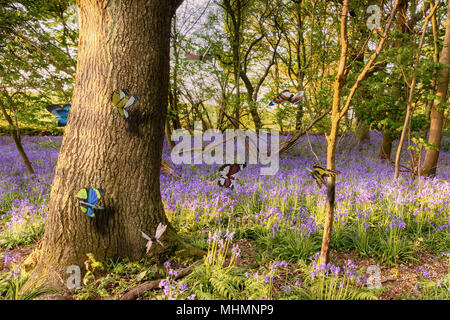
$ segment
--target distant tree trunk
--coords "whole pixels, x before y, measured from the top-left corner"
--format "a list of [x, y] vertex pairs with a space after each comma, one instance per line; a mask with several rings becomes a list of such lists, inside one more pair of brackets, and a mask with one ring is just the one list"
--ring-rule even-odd
[[173, 142], [171, 138], [172, 134], [172, 133], [169, 120], [170, 119], [166, 118], [165, 125], [165, 135], [169, 148], [172, 149], [175, 145], [174, 140]]
[[379, 152], [378, 157], [385, 160], [390, 160], [392, 148], [393, 138], [390, 130], [386, 128], [387, 129], [383, 130], [382, 137], [382, 141]]
[[368, 141], [370, 140], [370, 136], [369, 127], [365, 121], [363, 120], [358, 120], [357, 123], [355, 133], [355, 138], [357, 143], [360, 144], [366, 141]]
[[[382, 137], [382, 141], [378, 155], [381, 159], [390, 161], [394, 137], [392, 132], [393, 128], [386, 126], [384, 127]], [[398, 8], [399, 13], [396, 20], [396, 28], [399, 33], [404, 33], [406, 28], [407, 23], [406, 18], [408, 15], [408, 0], [400, 0]], [[398, 81], [394, 81], [392, 85], [393, 97], [395, 101], [399, 104], [405, 100], [404, 87], [404, 83]], [[399, 37], [399, 39], [394, 40], [393, 47], [397, 50], [405, 45], [406, 37]], [[398, 121], [398, 115], [388, 115], [388, 117], [394, 117], [393, 121]], [[397, 106], [393, 106], [391, 107], [397, 108]]]
[[[66, 268], [71, 265], [77, 265], [83, 268], [87, 253], [92, 253], [97, 260], [105, 262], [118, 258], [141, 259], [145, 254], [146, 240], [141, 236], [140, 229], [149, 235], [154, 235], [158, 223], [168, 224], [168, 228], [162, 237], [164, 247], [155, 244], [152, 248], [151, 257], [158, 258], [175, 250], [195, 250], [182, 242], [165, 216], [161, 200], [159, 180], [167, 103], [169, 76], [169, 46], [171, 18], [182, 0], [112, 0], [108, 1], [78, 0], [81, 25], [79, 36], [77, 71], [71, 111], [62, 144], [50, 197], [42, 247], [37, 253], [38, 263], [31, 277], [55, 286], [63, 285], [58, 279], [67, 277]], [[96, 211], [96, 218], [91, 218], [81, 211], [75, 195], [83, 187], [96, 187], [105, 190], [100, 203], [105, 209]], [[130, 119], [126, 120], [113, 114], [110, 99], [112, 91], [121, 88], [129, 89], [131, 94], [142, 94], [142, 98], [130, 108]]]
[[[305, 74], [304, 70], [306, 63], [306, 58], [304, 38], [304, 31], [302, 15], [302, 1], [299, 1], [296, 6], [297, 26], [297, 33], [298, 39], [296, 51], [296, 57], [298, 69], [297, 78], [297, 86], [300, 91], [304, 91], [304, 86], [303, 86]], [[303, 116], [304, 112], [303, 107], [303, 101], [306, 101], [306, 98], [297, 105], [295, 128], [297, 130], [301, 130], [303, 123]]]
[[20, 155], [25, 166], [26, 167], [29, 174], [33, 174], [35, 173], [31, 163], [24, 149], [22, 144], [21, 139], [19, 132], [19, 130], [16, 126], [11, 118], [7, 112], [5, 106], [4, 106], [2, 101], [0, 99], [0, 107], [4, 116], [8, 123], [11, 128], [10, 133], [16, 146], [16, 148]]
[[[438, 98], [434, 100], [431, 116], [431, 120], [429, 138], [428, 142], [433, 143], [437, 149], [427, 150], [423, 166], [421, 172], [422, 175], [435, 175], [439, 156], [439, 150], [441, 141], [444, 118], [444, 112], [445, 108], [439, 104], [445, 103], [447, 99], [450, 69], [448, 67], [441, 70], [436, 94]], [[440, 63], [448, 65], [450, 64], [450, 6], [448, 6], [447, 26], [446, 27], [444, 43], [440, 57]]]

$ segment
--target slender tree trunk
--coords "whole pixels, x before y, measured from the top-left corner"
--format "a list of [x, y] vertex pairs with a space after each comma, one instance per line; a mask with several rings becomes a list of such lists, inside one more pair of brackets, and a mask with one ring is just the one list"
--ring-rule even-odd
[[[447, 98], [449, 79], [450, 70], [448, 67], [441, 70], [436, 94], [438, 98], [434, 100], [431, 116], [431, 120], [429, 138], [429, 142], [434, 144], [437, 149], [427, 150], [426, 153], [424, 163], [421, 172], [422, 175], [435, 175], [439, 156], [439, 150], [441, 141], [444, 118], [444, 112], [446, 107], [439, 105], [446, 102]], [[448, 65], [450, 64], [450, 6], [448, 6], [447, 22], [445, 34], [444, 43], [440, 57], [440, 63]]]
[[3, 114], [9, 125], [10, 125], [11, 129], [10, 133], [16, 146], [16, 148], [20, 155], [24, 164], [26, 167], [29, 174], [33, 174], [35, 173], [31, 163], [25, 151], [21, 142], [21, 138], [18, 129], [11, 118], [7, 112], [5, 107], [2, 102], [1, 100], [0, 102], [0, 106]]
[[[346, 81], [345, 72], [348, 48], [347, 27], [347, 20], [349, 0], [344, 0], [341, 16], [340, 36], [341, 50], [338, 71], [336, 75], [333, 87], [332, 117], [330, 134], [326, 136], [328, 145], [327, 146], [327, 169], [335, 170], [335, 156], [336, 142], [339, 126], [339, 110], [342, 93], [342, 89]], [[335, 198], [335, 177], [331, 176], [328, 180], [327, 187], [327, 193], [326, 212], [322, 244], [319, 263], [327, 263], [329, 259], [329, 247], [331, 239]]]
[[[66, 268], [71, 265], [83, 266], [87, 253], [92, 253], [97, 260], [106, 262], [110, 259], [123, 258], [138, 259], [144, 256], [146, 240], [141, 236], [140, 229], [149, 235], [154, 235], [158, 223], [168, 224], [168, 228], [161, 238], [164, 247], [155, 244], [152, 248], [151, 257], [158, 258], [163, 254], [186, 248], [165, 216], [161, 199], [159, 181], [169, 78], [169, 43], [171, 18], [182, 0], [135, 0], [131, 1], [119, 0], [78, 0], [81, 24], [76, 79], [71, 111], [62, 144], [50, 197], [44, 236], [41, 249], [35, 254], [39, 261], [31, 278], [56, 286], [62, 286], [59, 280], [67, 277]], [[100, 203], [105, 209], [96, 211], [96, 217], [92, 218], [83, 213], [75, 196], [80, 188], [98, 187], [105, 191]], [[114, 89], [128, 88], [131, 94], [142, 94], [141, 99], [130, 108], [130, 119], [126, 120], [112, 113], [111, 94]]]
[[[392, 131], [393, 129], [386, 125], [383, 130], [382, 137], [382, 141], [378, 155], [382, 160], [386, 160], [390, 161], [392, 150], [394, 136]], [[398, 8], [399, 13], [396, 20], [396, 28], [399, 33], [404, 33], [406, 28], [406, 20], [408, 13], [408, 0], [400, 0]], [[393, 98], [398, 104], [392, 107], [398, 109], [398, 105], [406, 100], [404, 92], [404, 83], [400, 81], [395, 81], [392, 85]], [[405, 45], [405, 36], [400, 38], [393, 41], [393, 47], [397, 50]], [[391, 118], [395, 122], [399, 121], [398, 116], [396, 111], [394, 114], [388, 114], [388, 118]]]
[[[400, 158], [403, 145], [406, 134], [407, 127], [409, 126], [412, 110], [413, 99], [415, 88], [417, 72], [419, 62], [420, 54], [422, 47], [428, 23], [429, 20], [433, 14], [434, 14], [440, 0], [438, 0], [431, 11], [430, 15], [427, 16], [424, 23], [420, 40], [415, 59], [413, 75], [411, 81], [407, 104], [406, 114], [402, 130], [399, 141], [399, 144], [396, 153], [395, 160], [394, 175], [394, 179], [398, 179], [399, 175]], [[448, 84], [448, 77], [447, 79], [447, 86]]]
[[[388, 20], [383, 34], [375, 50], [353, 84], [341, 110], [340, 107], [340, 102], [342, 95], [342, 89], [346, 82], [346, 62], [348, 50], [347, 23], [349, 4], [350, 0], [344, 0], [341, 16], [340, 35], [341, 50], [338, 69], [333, 86], [333, 96], [331, 124], [330, 134], [326, 135], [327, 141], [327, 169], [335, 170], [335, 162], [336, 140], [338, 133], [340, 119], [345, 116], [349, 109], [353, 98], [361, 82], [365, 79], [375, 60], [379, 55], [388, 36], [391, 24], [397, 10], [398, 4], [398, 0], [395, 3]], [[327, 186], [327, 196], [326, 211], [321, 251], [318, 264], [329, 262], [329, 256], [335, 201], [335, 182], [336, 178], [333, 176], [329, 176]]]

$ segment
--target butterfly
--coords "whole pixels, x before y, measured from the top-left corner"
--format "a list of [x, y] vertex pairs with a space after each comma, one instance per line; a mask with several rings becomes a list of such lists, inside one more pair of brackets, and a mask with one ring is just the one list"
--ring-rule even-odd
[[200, 56], [192, 54], [186, 54], [184, 60], [193, 61], [209, 61], [213, 60], [213, 57], [211, 56], [205, 55], [207, 56], [200, 55]]
[[114, 107], [113, 112], [115, 114], [119, 114], [126, 119], [128, 119], [129, 115], [127, 111], [127, 109], [137, 101], [140, 99], [141, 95], [137, 94], [133, 95], [130, 95], [129, 91], [126, 89], [121, 89], [120, 91], [116, 90], [112, 93], [111, 100]]
[[165, 231], [167, 227], [167, 225], [164, 225], [160, 222], [157, 227], [157, 229], [154, 237], [150, 237], [143, 232], [141, 231], [142, 236], [148, 241], [146, 245], [146, 253], [148, 253], [153, 243], [156, 242], [163, 246], [163, 244], [159, 239]]
[[295, 105], [299, 103], [304, 96], [304, 91], [300, 91], [294, 95], [289, 91], [291, 90], [283, 90], [280, 94], [269, 103], [269, 106], [273, 106], [273, 105], [282, 103], [286, 101], [288, 101]]
[[312, 165], [313, 170], [307, 168], [308, 172], [309, 171], [319, 187], [325, 186], [326, 184], [325, 178], [327, 177], [334, 176], [341, 174], [342, 173], [336, 170], [326, 169], [319, 165]]
[[233, 180], [237, 179], [233, 176], [238, 172], [243, 170], [246, 166], [246, 164], [225, 164], [219, 168], [219, 173], [220, 177], [218, 180], [218, 184], [220, 187], [231, 188], [229, 189], [234, 189]]
[[55, 118], [54, 120], [58, 121], [57, 126], [61, 127], [66, 125], [69, 112], [69, 110], [71, 106], [70, 104], [67, 104], [63, 106], [54, 104], [55, 105], [49, 105], [45, 108], [56, 117]]
[[94, 209], [104, 209], [104, 208], [96, 204], [99, 201], [103, 194], [103, 190], [102, 189], [94, 188], [83, 188], [77, 193], [76, 197], [80, 203], [82, 211], [92, 218], [96, 218], [95, 217]]

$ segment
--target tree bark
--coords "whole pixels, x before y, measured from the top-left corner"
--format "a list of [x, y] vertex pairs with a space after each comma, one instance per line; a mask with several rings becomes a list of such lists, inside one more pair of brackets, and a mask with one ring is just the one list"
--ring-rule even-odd
[[[327, 146], [327, 169], [335, 170], [335, 159], [336, 139], [339, 127], [339, 110], [342, 93], [342, 89], [346, 80], [345, 72], [348, 49], [347, 24], [347, 19], [349, 3], [349, 0], [344, 0], [341, 16], [340, 37], [341, 50], [338, 69], [333, 86], [333, 96], [331, 129], [329, 135], [326, 135], [328, 145]], [[335, 177], [330, 175], [327, 185], [327, 196], [325, 222], [324, 227], [320, 257], [318, 263], [327, 263], [329, 259], [329, 249], [331, 238], [333, 220], [335, 197]]]
[[[92, 253], [97, 260], [107, 262], [111, 259], [122, 258], [138, 259], [144, 256], [146, 240], [141, 236], [140, 230], [152, 236], [159, 222], [169, 225], [161, 240], [165, 247], [154, 244], [150, 256], [156, 258], [177, 249], [193, 249], [182, 242], [165, 216], [161, 200], [159, 180], [167, 103], [169, 76], [169, 35], [171, 18], [182, 0], [130, 0], [78, 0], [81, 25], [79, 42], [76, 80], [71, 111], [62, 144], [50, 197], [44, 236], [41, 250], [36, 254], [39, 260], [31, 279], [40, 280], [52, 286], [61, 286], [59, 279], [67, 277], [66, 268], [71, 265], [83, 266], [87, 253]], [[103, 198], [98, 203], [106, 209], [96, 211], [96, 218], [91, 218], [81, 211], [75, 196], [80, 188], [98, 187], [104, 190]], [[113, 107], [110, 100], [113, 89], [129, 89], [131, 94], [142, 94], [141, 99], [130, 108], [130, 119], [126, 120], [112, 113]]]
[[[346, 82], [346, 62], [348, 50], [347, 21], [350, 0], [344, 0], [341, 16], [340, 35], [341, 50], [338, 69], [333, 86], [333, 96], [331, 124], [330, 134], [326, 135], [327, 141], [327, 169], [335, 170], [335, 162], [336, 140], [339, 128], [340, 119], [345, 116], [349, 109], [353, 98], [361, 82], [365, 79], [375, 60], [379, 55], [388, 36], [391, 24], [397, 9], [399, 0], [396, 1], [386, 25], [385, 30], [375, 50], [353, 84], [341, 110], [340, 107], [340, 102], [342, 95], [342, 89]], [[326, 211], [321, 251], [318, 264], [329, 262], [329, 256], [335, 201], [335, 176], [329, 176], [327, 186], [327, 196]]]
[[392, 135], [390, 130], [386, 128], [387, 129], [383, 130], [382, 137], [382, 141], [379, 152], [378, 157], [385, 160], [390, 160], [393, 140]]
[[435, 11], [439, 3], [439, 0], [437, 0], [429, 15], [425, 19], [420, 40], [415, 58], [414, 69], [410, 86], [408, 97], [406, 113], [402, 130], [399, 141], [399, 144], [397, 149], [395, 158], [394, 175], [394, 179], [398, 179], [399, 175], [400, 158], [404, 140], [406, 136], [407, 127], [409, 126], [412, 110], [413, 96], [415, 89], [416, 78], [420, 55], [429, 19], [435, 14]]
[[370, 140], [370, 136], [369, 127], [365, 121], [360, 119], [358, 119], [355, 132], [355, 139], [358, 145], [366, 141], [368, 141]]
[[[439, 151], [442, 135], [445, 108], [439, 104], [445, 103], [447, 99], [448, 87], [450, 70], [448, 67], [441, 70], [436, 94], [438, 98], [434, 100], [431, 116], [431, 120], [429, 138], [428, 142], [433, 143], [437, 149], [427, 150], [423, 166], [421, 171], [421, 175], [435, 175], [439, 156]], [[450, 6], [448, 6], [447, 21], [443, 48], [440, 57], [440, 63], [448, 65], [450, 64]]]
[[28, 173], [32, 175], [33, 174], [35, 173], [30, 160], [29, 159], [25, 151], [21, 142], [21, 138], [19, 133], [19, 129], [18, 129], [9, 115], [6, 110], [5, 106], [4, 106], [2, 101], [0, 99], [0, 107], [4, 116], [8, 123], [11, 128], [10, 133], [16, 146], [16, 148], [20, 155], [24, 164], [27, 169]]

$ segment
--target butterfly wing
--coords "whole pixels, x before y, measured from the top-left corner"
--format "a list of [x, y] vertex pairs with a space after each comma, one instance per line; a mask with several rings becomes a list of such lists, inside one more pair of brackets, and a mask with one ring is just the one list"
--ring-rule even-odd
[[224, 177], [228, 177], [228, 173], [230, 172], [231, 165], [227, 164], [223, 165], [219, 168], [219, 174], [220, 176], [226, 178]]
[[86, 204], [86, 203], [88, 196], [88, 192], [86, 188], [84, 188], [79, 190], [76, 196], [77, 199], [80, 203], [81, 209], [83, 213], [87, 213], [88, 209], [88, 207]]
[[152, 240], [149, 240], [146, 245], [146, 252], [147, 254], [150, 250], [153, 243]]
[[65, 118], [55, 118], [57, 119], [59, 120], [58, 121], [57, 126], [60, 127], [66, 126], [67, 122], [67, 117], [63, 117]]
[[78, 200], [86, 202], [88, 198], [88, 192], [86, 188], [83, 188], [79, 190], [76, 196], [76, 197]]
[[91, 207], [87, 207], [87, 212], [86, 212], [89, 217], [94, 218], [95, 218], [95, 214], [92, 208]]
[[55, 116], [58, 116], [57, 110], [61, 111], [64, 109], [60, 106], [62, 105], [52, 104], [54, 105], [50, 105], [46, 106], [46, 109]]
[[312, 174], [312, 176], [316, 182], [318, 186], [318, 187], [322, 187], [322, 185], [326, 185], [326, 183], [322, 176], [317, 172], [315, 170]]
[[241, 171], [241, 165], [236, 164], [232, 164], [234, 165], [231, 165], [229, 172], [227, 176], [231, 179], [234, 179], [234, 175], [240, 171]]
[[185, 58], [183, 59], [192, 61], [196, 60], [200, 60], [200, 57], [196, 55], [192, 54], [186, 54]]
[[292, 95], [290, 92], [290, 90], [283, 90], [280, 94], [269, 103], [270, 106], [272, 106], [276, 104], [279, 104], [283, 102], [288, 100]]
[[137, 101], [140, 99], [141, 95], [137, 94], [130, 96], [123, 107], [125, 109], [129, 108], [132, 105]]
[[302, 99], [304, 95], [304, 91], [299, 91], [298, 93], [290, 97], [289, 100], [291, 103], [295, 105], [299, 103]]
[[157, 238], [158, 240], [165, 231], [167, 227], [167, 225], [162, 225], [162, 223], [159, 223], [159, 224], [156, 231], [155, 236], [156, 240]]
[[222, 177], [218, 179], [218, 184], [220, 187], [224, 187], [225, 186], [225, 182], [229, 179]]
[[119, 102], [121, 99], [121, 92], [117, 91], [119, 90], [114, 90], [111, 97], [111, 101], [113, 105], [113, 106], [117, 106]]
[[87, 213], [89, 207], [84, 203], [82, 202], [80, 202], [80, 206], [81, 210], [83, 213]]
[[314, 170], [316, 171], [322, 176], [328, 177], [329, 176], [335, 176], [341, 174], [341, 172], [336, 170], [328, 169], [326, 169], [319, 165], [313, 165]]
[[102, 189], [94, 188], [90, 188], [88, 191], [88, 197], [87, 201], [91, 206], [92, 208], [99, 209], [103, 209], [103, 207], [95, 204], [99, 201], [103, 194], [103, 190]]
[[141, 231], [142, 238], [143, 236], [146, 240], [151, 241], [151, 238], [143, 232]]

